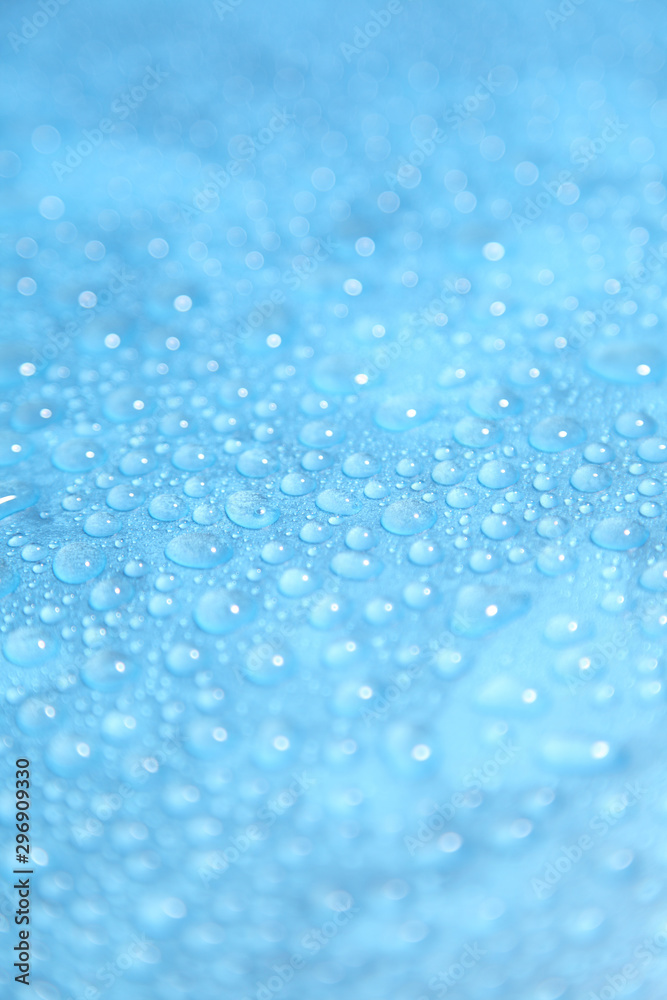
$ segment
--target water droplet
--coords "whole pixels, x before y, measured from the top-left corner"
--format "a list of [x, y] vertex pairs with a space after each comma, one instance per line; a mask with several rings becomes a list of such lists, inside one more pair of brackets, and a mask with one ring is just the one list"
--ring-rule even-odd
[[152, 498], [147, 509], [154, 519], [164, 522], [171, 522], [187, 516], [188, 510], [186, 502], [180, 497], [174, 494], [163, 493]]
[[553, 769], [559, 774], [593, 774], [613, 768], [619, 760], [619, 753], [606, 742], [594, 738], [571, 734], [547, 736], [541, 744], [541, 755], [548, 767]]
[[21, 435], [13, 431], [0, 431], [0, 467], [8, 467], [13, 466], [26, 459], [34, 452], [34, 445], [30, 438]]
[[210, 569], [229, 561], [233, 555], [231, 547], [211, 533], [190, 531], [175, 536], [168, 543], [165, 549], [165, 555], [173, 562], [184, 567], [198, 569]]
[[121, 522], [116, 518], [102, 511], [99, 511], [92, 514], [86, 519], [83, 529], [86, 534], [92, 537], [101, 538], [110, 537], [119, 531], [121, 527]]
[[597, 492], [609, 488], [612, 482], [612, 475], [608, 470], [590, 465], [584, 465], [576, 469], [570, 478], [570, 482], [573, 487], [580, 492]]
[[119, 469], [122, 474], [129, 477], [136, 477], [144, 475], [155, 470], [157, 466], [157, 460], [155, 455], [150, 452], [143, 449], [138, 449], [123, 456], [119, 464]]
[[571, 549], [561, 548], [554, 546], [548, 546], [537, 556], [537, 564], [538, 568], [544, 575], [551, 576], [557, 576], [573, 572], [577, 569], [578, 561], [574, 553]]
[[332, 489], [328, 489], [320, 493], [316, 499], [316, 505], [322, 510], [328, 513], [336, 515], [350, 515], [358, 513], [361, 509], [361, 504], [356, 501], [352, 495], [345, 491]]
[[375, 421], [380, 428], [395, 432], [405, 431], [421, 426], [432, 419], [438, 411], [438, 405], [436, 401], [420, 396], [402, 395], [389, 398], [379, 406], [375, 414]]
[[345, 579], [361, 581], [373, 579], [380, 575], [384, 568], [384, 564], [377, 558], [370, 554], [359, 552], [342, 552], [336, 554], [331, 561], [331, 569], [336, 575]]
[[412, 563], [416, 565], [427, 566], [432, 566], [442, 561], [444, 557], [443, 551], [438, 543], [428, 541], [423, 539], [419, 539], [412, 544], [409, 551], [409, 558]]
[[441, 598], [439, 591], [430, 583], [425, 584], [414, 582], [405, 586], [403, 590], [403, 599], [407, 606], [417, 611], [423, 611], [431, 608], [438, 604]]
[[171, 461], [175, 468], [185, 471], [192, 472], [196, 472], [211, 467], [215, 461], [215, 455], [212, 450], [205, 449], [201, 444], [184, 444], [177, 448], [172, 457]]
[[254, 530], [266, 527], [276, 522], [280, 515], [279, 509], [271, 504], [265, 496], [259, 493], [246, 491], [235, 492], [230, 496], [225, 506], [225, 511], [229, 519], [239, 526]]
[[584, 458], [589, 462], [595, 464], [601, 464], [609, 462], [615, 458], [615, 454], [612, 448], [606, 444], [598, 443], [591, 443], [583, 450]]
[[323, 630], [334, 628], [346, 621], [351, 612], [350, 604], [338, 595], [325, 595], [315, 604], [310, 613], [309, 620], [313, 627]]
[[236, 468], [239, 473], [249, 478], [262, 478], [274, 474], [279, 470], [280, 464], [278, 460], [268, 451], [264, 449], [250, 449], [240, 454], [236, 463]]
[[328, 448], [341, 443], [345, 440], [345, 432], [342, 426], [340, 428], [328, 420], [326, 421], [312, 421], [306, 424], [301, 430], [299, 436], [300, 442], [307, 447], [315, 449]]
[[55, 467], [63, 471], [74, 473], [81, 473], [97, 467], [105, 460], [106, 455], [99, 442], [88, 439], [81, 439], [77, 438], [62, 443], [55, 448], [52, 457], [52, 462]]
[[391, 625], [400, 620], [401, 616], [401, 609], [394, 601], [381, 597], [377, 597], [368, 601], [364, 609], [364, 618], [370, 625], [378, 627], [384, 627]]
[[333, 529], [330, 525], [312, 521], [308, 521], [301, 529], [299, 533], [299, 538], [308, 544], [319, 544], [325, 542], [331, 538], [333, 534]]
[[658, 592], [663, 592], [667, 591], [667, 560], [659, 560], [654, 565], [649, 567], [643, 571], [640, 577], [640, 582], [641, 586], [648, 590]]
[[453, 631], [457, 634], [471, 637], [482, 636], [508, 624], [528, 611], [530, 604], [528, 595], [512, 592], [505, 588], [492, 588], [475, 585], [462, 586], [457, 594], [451, 625]]
[[470, 655], [460, 650], [445, 648], [436, 652], [431, 660], [435, 673], [439, 676], [447, 680], [453, 680], [460, 676], [470, 668], [471, 664], [471, 659]]
[[461, 482], [467, 474], [467, 470], [460, 469], [448, 461], [442, 461], [435, 465], [431, 473], [433, 481], [440, 485], [451, 486]]
[[227, 634], [252, 621], [256, 617], [257, 609], [255, 601], [243, 592], [221, 588], [216, 588], [205, 593], [199, 600], [194, 613], [194, 619], [196, 623], [203, 631], [217, 635]]
[[58, 648], [57, 638], [54, 633], [44, 628], [24, 626], [14, 630], [5, 637], [3, 644], [3, 651], [6, 658], [13, 664], [24, 667], [36, 667], [48, 662], [55, 656]]
[[396, 473], [403, 478], [411, 478], [421, 474], [421, 463], [420, 463], [413, 459], [404, 458], [399, 461], [396, 466]]
[[85, 685], [94, 690], [106, 693], [114, 692], [120, 689], [126, 681], [131, 680], [137, 672], [136, 664], [126, 654], [105, 648], [94, 653], [84, 661], [81, 671], [81, 676]]
[[659, 350], [648, 345], [632, 344], [624, 346], [615, 345], [607, 346], [593, 353], [588, 362], [590, 370], [611, 382], [633, 385], [659, 381], [663, 376], [665, 368], [664, 357]]
[[394, 534], [404, 536], [414, 535], [430, 528], [435, 524], [437, 517], [436, 511], [418, 501], [401, 500], [392, 504], [384, 510], [381, 519], [382, 526], [388, 531]]
[[203, 659], [200, 650], [196, 647], [190, 644], [181, 642], [173, 646], [168, 652], [166, 658], [166, 665], [169, 672], [176, 676], [188, 676], [203, 669]]
[[345, 542], [348, 547], [355, 551], [366, 551], [374, 546], [378, 543], [378, 539], [370, 529], [359, 526], [355, 526], [348, 531], [346, 535]]
[[519, 532], [519, 526], [515, 520], [509, 515], [501, 514], [490, 514], [483, 519], [481, 523], [481, 531], [490, 539], [498, 541], [505, 540], [514, 536]]
[[656, 423], [652, 418], [641, 412], [627, 412], [620, 415], [617, 419], [614, 426], [617, 433], [622, 437], [630, 439], [635, 439], [648, 436], [654, 433], [656, 429]]
[[514, 467], [508, 462], [503, 460], [493, 460], [484, 463], [478, 472], [478, 480], [480, 484], [488, 488], [495, 489], [504, 489], [516, 483], [518, 478], [518, 474]]
[[204, 526], [209, 526], [219, 521], [223, 516], [222, 511], [214, 504], [206, 503], [197, 505], [192, 514], [192, 518], [195, 523]]
[[294, 555], [293, 551], [286, 545], [277, 541], [271, 541], [264, 546], [261, 552], [261, 556], [262, 560], [270, 565], [279, 565], [289, 560]]
[[630, 519], [618, 517], [610, 517], [602, 520], [595, 525], [591, 533], [591, 540], [600, 547], [614, 551], [624, 551], [644, 545], [649, 537], [649, 533], [643, 525]]
[[145, 497], [143, 493], [135, 487], [124, 485], [118, 485], [111, 488], [106, 496], [106, 501], [108, 506], [118, 511], [130, 511], [138, 508], [144, 501]]
[[129, 602], [134, 594], [134, 588], [128, 580], [120, 576], [116, 576], [100, 581], [94, 585], [89, 596], [89, 605], [96, 610], [105, 611], [113, 609]]
[[303, 457], [301, 463], [303, 469], [310, 472], [317, 472], [331, 467], [333, 463], [333, 458], [328, 453], [316, 450], [307, 452]]
[[86, 542], [72, 542], [64, 546], [57, 552], [53, 561], [53, 571], [55, 576], [64, 583], [79, 584], [86, 582], [100, 575], [106, 566], [106, 559], [104, 554], [101, 550]]
[[113, 391], [106, 396], [103, 407], [104, 415], [113, 422], [118, 423], [132, 422], [150, 416], [154, 410], [154, 404], [152, 400], [146, 398], [145, 390], [137, 386], [124, 386]]
[[455, 509], [469, 509], [477, 503], [478, 497], [475, 491], [461, 486], [457, 486], [448, 491], [446, 497], [446, 501], [449, 506]]
[[289, 496], [303, 496], [312, 492], [315, 487], [315, 483], [311, 477], [302, 475], [298, 473], [289, 473], [281, 479], [280, 488], [283, 493]]
[[473, 392], [469, 401], [469, 407], [477, 416], [487, 420], [491, 419], [496, 420], [508, 416], [518, 415], [523, 410], [523, 400], [512, 390], [503, 386], [477, 387]]
[[200, 499], [208, 495], [209, 489], [207, 482], [199, 476], [191, 476], [186, 482], [183, 488], [186, 495], [192, 498]]
[[453, 433], [455, 440], [465, 447], [476, 448], [484, 448], [492, 446], [502, 440], [503, 433], [501, 427], [495, 423], [476, 417], [464, 417], [456, 423]]
[[278, 584], [279, 591], [286, 597], [297, 598], [305, 597], [317, 590], [320, 585], [320, 580], [318, 576], [311, 571], [300, 568], [294, 567], [284, 571], [280, 577]]
[[637, 450], [637, 455], [645, 461], [655, 463], [662, 463], [667, 461], [667, 438], [659, 437], [652, 437], [641, 442]]
[[569, 530], [570, 526], [568, 521], [562, 517], [556, 516], [545, 516], [538, 521], [537, 528], [537, 533], [542, 537], [548, 539], [555, 539], [564, 536]]
[[0, 519], [22, 511], [30, 507], [36, 503], [39, 497], [37, 489], [30, 484], [20, 482], [13, 480], [4, 480], [0, 485]]
[[342, 466], [342, 470], [344, 474], [351, 478], [371, 478], [379, 472], [381, 466], [381, 462], [368, 453], [355, 453], [348, 456], [344, 461]]
[[558, 453], [580, 444], [585, 440], [586, 435], [584, 429], [575, 421], [569, 418], [558, 416], [552, 416], [542, 420], [530, 431], [529, 440], [531, 445], [538, 450], [549, 453]]
[[295, 659], [293, 653], [285, 648], [283, 643], [277, 650], [271, 642], [264, 642], [252, 648], [248, 654], [242, 667], [243, 675], [253, 683], [262, 686], [275, 686], [293, 675], [295, 667]]

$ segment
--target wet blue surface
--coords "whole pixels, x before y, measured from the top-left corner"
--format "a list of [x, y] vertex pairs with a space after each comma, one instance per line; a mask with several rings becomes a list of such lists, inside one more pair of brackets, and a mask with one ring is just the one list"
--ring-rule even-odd
[[454, 5], [414, 0], [367, 11], [352, 3], [277, 7], [260, 1], [92, 5], [47, 1], [4, 5], [0, 173], [3, 322], [0, 332], [0, 661], [4, 710], [3, 772], [9, 789], [17, 756], [32, 760], [31, 988], [14, 983], [13, 795], [4, 791], [0, 918], [3, 996], [63, 1000], [315, 1000], [349, 994], [357, 1000], [613, 1000], [665, 1000], [667, 936], [664, 638], [667, 634], [665, 324], [665, 9], [649, 0]]

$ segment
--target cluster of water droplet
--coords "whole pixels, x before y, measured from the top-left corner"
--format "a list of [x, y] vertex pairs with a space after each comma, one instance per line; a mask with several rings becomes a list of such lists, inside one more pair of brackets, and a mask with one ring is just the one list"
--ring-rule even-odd
[[[647, 15], [628, 14], [618, 31], [598, 3], [588, 0], [609, 27], [605, 35], [582, 7], [557, 33], [539, 23], [550, 58], [514, 71], [495, 33], [510, 30], [503, 10], [473, 28], [466, 12], [451, 12], [466, 42], [461, 54], [426, 37], [430, 14], [402, 12], [411, 55], [391, 66], [380, 39], [349, 60], [302, 30], [277, 61], [223, 77], [222, 99], [200, 93], [201, 63], [219, 75], [220, 41], [155, 25], [167, 80], [128, 125], [55, 188], [51, 164], [76, 137], [80, 93], [71, 74], [56, 78], [54, 125], [35, 121], [31, 148], [0, 153], [0, 170], [30, 202], [30, 211], [6, 222], [13, 285], [0, 354], [0, 505], [3, 692], [11, 723], [4, 754], [32, 757], [38, 947], [33, 972], [41, 1000], [83, 996], [138, 932], [149, 943], [123, 971], [122, 988], [139, 1000], [251, 996], [296, 954], [305, 964], [275, 992], [285, 999], [328, 996], [332, 985], [351, 986], [356, 996], [409, 1000], [440, 995], [433, 982], [475, 941], [485, 954], [457, 988], [462, 999], [578, 1000], [600, 990], [631, 947], [661, 930], [666, 916], [657, 828], [666, 807], [654, 747], [666, 709], [662, 657], [667, 622], [664, 488], [667, 453], [662, 276], [649, 257], [662, 254], [662, 178], [651, 139], [621, 130], [613, 148], [538, 200], [580, 138], [621, 107], [655, 138], [667, 118], [650, 79], [634, 80], [634, 59], [662, 66]], [[627, 781], [642, 786], [573, 872], [543, 873], [624, 796]], [[108, 44], [72, 35], [80, 73], [100, 101], [115, 73]], [[352, 922], [321, 949], [308, 949], [302, 936], [344, 912]], [[435, 153], [428, 144], [452, 100], [454, 86], [465, 111]], [[341, 43], [353, 44], [357, 12], [344, 4], [335, 21]], [[242, 8], [223, 22], [249, 58]], [[464, 86], [472, 63], [492, 82], [471, 112], [477, 70]], [[132, 73], [150, 57], [123, 43], [122, 65]], [[525, 117], [531, 160], [514, 134]], [[212, 171], [231, 157], [240, 166], [232, 177]], [[637, 933], [618, 918], [619, 898]]]

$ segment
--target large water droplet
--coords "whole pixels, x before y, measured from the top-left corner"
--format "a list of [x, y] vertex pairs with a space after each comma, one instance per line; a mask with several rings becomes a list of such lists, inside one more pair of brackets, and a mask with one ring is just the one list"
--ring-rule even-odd
[[609, 381], [631, 385], [660, 381], [664, 373], [665, 367], [664, 357], [658, 349], [648, 345], [631, 344], [623, 346], [616, 345], [608, 346], [594, 352], [589, 359], [588, 363], [591, 370]]
[[254, 530], [266, 527], [276, 522], [280, 515], [279, 509], [262, 494], [248, 491], [241, 491], [233, 494], [229, 497], [225, 506], [225, 511], [229, 519], [239, 526]]
[[475, 585], [466, 585], [457, 592], [455, 607], [452, 617], [452, 629], [455, 633], [471, 637], [481, 636], [496, 630], [526, 613], [530, 605], [527, 594], [514, 593], [504, 588], [492, 588]]
[[215, 454], [211, 449], [205, 448], [200, 444], [185, 444], [177, 448], [173, 455], [171, 460], [174, 467], [184, 471], [195, 472], [211, 467], [215, 461]]
[[434, 400], [415, 395], [403, 395], [389, 398], [379, 406], [375, 414], [375, 420], [378, 426], [384, 429], [395, 432], [405, 431], [422, 425], [431, 420], [438, 411], [438, 403]]
[[298, 598], [308, 596], [320, 587], [320, 578], [310, 570], [294, 567], [284, 571], [281, 576], [278, 582], [278, 589], [285, 597]]
[[335, 554], [331, 562], [331, 569], [336, 575], [345, 579], [361, 581], [375, 578], [381, 574], [384, 568], [383, 563], [373, 555], [360, 552], [343, 552]]
[[442, 461], [435, 465], [431, 473], [433, 481], [440, 485], [445, 485], [449, 486], [454, 485], [462, 481], [467, 474], [467, 470], [459, 468], [449, 461]]
[[493, 386], [491, 387], [479, 387], [474, 390], [469, 401], [470, 409], [478, 416], [485, 419], [498, 419], [508, 416], [515, 416], [523, 410], [523, 400], [512, 390], [503, 386]]
[[650, 591], [663, 592], [667, 591], [667, 560], [660, 560], [652, 566], [644, 570], [640, 577], [640, 582], [641, 586]]
[[86, 520], [83, 527], [84, 532], [91, 537], [102, 538], [110, 537], [119, 531], [121, 527], [121, 523], [119, 519], [102, 511], [97, 511], [90, 515]]
[[248, 595], [240, 591], [217, 588], [207, 592], [200, 598], [194, 613], [194, 619], [196, 623], [203, 631], [217, 635], [227, 634], [252, 621], [256, 617], [257, 609], [255, 601]]
[[177, 495], [174, 494], [162, 493], [151, 499], [148, 508], [149, 513], [154, 519], [165, 522], [171, 522], [187, 516], [188, 508], [186, 501]]
[[168, 543], [165, 549], [165, 555], [173, 562], [184, 567], [198, 569], [211, 569], [228, 561], [232, 556], [232, 548], [212, 533], [189, 531], [175, 536]]
[[546, 737], [541, 744], [541, 755], [549, 768], [553, 769], [559, 774], [594, 774], [614, 768], [620, 755], [607, 741], [583, 736], [567, 734]]
[[654, 433], [657, 425], [653, 419], [645, 414], [640, 412], [627, 412], [620, 415], [617, 419], [614, 426], [617, 433], [622, 437], [630, 439], [635, 439], [648, 436]]
[[595, 525], [591, 533], [591, 540], [597, 545], [602, 548], [614, 551], [624, 551], [644, 545], [649, 537], [649, 532], [643, 525], [630, 519], [619, 517], [610, 517], [602, 520]]
[[474, 490], [469, 489], [462, 486], [457, 486], [448, 491], [446, 497], [446, 501], [449, 506], [455, 509], [469, 509], [477, 503], [478, 497]]
[[257, 448], [259, 449], [250, 449], [240, 454], [237, 460], [236, 468], [239, 473], [249, 478], [262, 478], [277, 472], [280, 466], [280, 464], [276, 457], [266, 450]]
[[542, 420], [530, 431], [529, 440], [531, 445], [538, 450], [549, 453], [557, 453], [583, 443], [586, 436], [584, 429], [575, 421], [567, 417], [553, 416]]
[[435, 510], [419, 501], [401, 500], [392, 504], [384, 510], [381, 519], [382, 526], [388, 531], [397, 535], [408, 536], [416, 534], [428, 529], [435, 524], [437, 517]]
[[107, 505], [113, 509], [120, 511], [130, 511], [136, 509], [143, 503], [145, 498], [143, 493], [135, 487], [124, 485], [118, 485], [111, 488], [106, 496]]
[[455, 440], [466, 447], [475, 448], [486, 448], [498, 443], [502, 438], [502, 430], [500, 426], [493, 422], [476, 417], [464, 417], [456, 423], [453, 433]]
[[53, 571], [55, 576], [64, 583], [79, 584], [86, 582], [100, 575], [105, 568], [106, 560], [104, 553], [93, 545], [85, 542], [72, 542], [64, 546], [57, 552], [53, 562]]
[[85, 661], [81, 670], [81, 677], [85, 685], [94, 690], [106, 693], [114, 692], [120, 689], [125, 682], [133, 678], [136, 673], [136, 664], [127, 654], [107, 649], [97, 651]]
[[358, 513], [361, 509], [361, 504], [351, 495], [346, 491], [329, 489], [322, 492], [317, 496], [316, 501], [317, 506], [324, 511], [336, 515], [350, 515]]
[[507, 539], [516, 535], [519, 531], [519, 526], [515, 520], [509, 515], [503, 514], [490, 514], [483, 519], [481, 525], [481, 531], [490, 539], [499, 541]]
[[124, 386], [113, 391], [106, 396], [103, 407], [104, 415], [110, 420], [117, 423], [131, 422], [151, 415], [154, 410], [154, 401], [147, 399], [145, 390], [137, 386]]
[[478, 480], [480, 484], [488, 488], [495, 489], [504, 489], [516, 483], [518, 478], [518, 474], [515, 468], [508, 462], [504, 460], [494, 460], [486, 462], [482, 465], [478, 472]]
[[368, 453], [354, 453], [346, 458], [343, 463], [342, 468], [343, 473], [351, 478], [371, 478], [380, 470], [381, 462]]
[[100, 581], [94, 585], [89, 596], [89, 604], [94, 610], [106, 611], [128, 603], [134, 594], [134, 587], [127, 578], [116, 576]]
[[581, 492], [597, 492], [608, 488], [612, 482], [612, 475], [608, 470], [590, 465], [584, 465], [576, 469], [573, 473], [570, 479], [571, 485], [577, 490]]
[[58, 648], [58, 643], [55, 633], [45, 628], [24, 626], [14, 630], [5, 637], [3, 644], [3, 652], [8, 661], [16, 665], [26, 667], [36, 667], [48, 662], [55, 656]]
[[39, 497], [37, 489], [30, 484], [20, 482], [13, 480], [3, 480], [0, 484], [0, 519], [4, 518], [24, 510], [36, 503]]
[[652, 437], [641, 442], [637, 450], [638, 456], [644, 460], [653, 463], [662, 463], [667, 461], [667, 438], [659, 437]]
[[26, 459], [34, 452], [34, 445], [30, 438], [21, 435], [14, 431], [0, 431], [0, 467], [8, 467], [13, 466]]
[[345, 438], [345, 429], [341, 426], [337, 426], [328, 420], [326, 421], [312, 421], [306, 424], [301, 430], [299, 436], [300, 442], [307, 447], [317, 449], [324, 448], [328, 448], [341, 443]]
[[298, 473], [289, 473], [281, 479], [280, 488], [282, 493], [291, 496], [303, 496], [312, 492], [315, 487], [315, 483], [311, 477], [302, 475]]
[[56, 447], [52, 456], [52, 464], [63, 471], [74, 473], [81, 473], [97, 467], [104, 461], [106, 456], [104, 450], [98, 441], [77, 438], [64, 442]]

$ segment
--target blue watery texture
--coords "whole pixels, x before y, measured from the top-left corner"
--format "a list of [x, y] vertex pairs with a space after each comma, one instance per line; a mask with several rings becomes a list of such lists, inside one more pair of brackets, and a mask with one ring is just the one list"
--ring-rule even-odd
[[[666, 1000], [667, 896], [664, 645], [667, 634], [665, 319], [666, 260], [667, 8], [651, 0], [379, 1], [380, 7], [315, 2], [7, 0], [2, 9], [0, 196], [3, 306], [0, 333], [0, 663], [3, 710], [0, 904], [1, 996], [45, 1000], [464, 1000]], [[14, 761], [31, 760], [31, 986], [15, 983]]]

